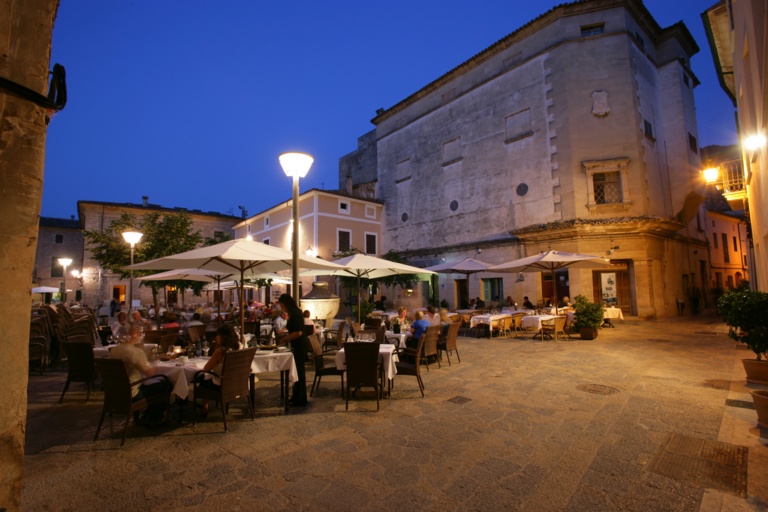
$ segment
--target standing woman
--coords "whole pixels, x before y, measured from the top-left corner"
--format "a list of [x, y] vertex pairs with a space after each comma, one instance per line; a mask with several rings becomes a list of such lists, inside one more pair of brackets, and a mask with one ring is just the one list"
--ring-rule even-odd
[[305, 368], [307, 354], [309, 350], [309, 343], [304, 331], [304, 318], [303, 314], [292, 297], [287, 294], [282, 294], [278, 301], [279, 307], [288, 314], [287, 325], [286, 324], [287, 332], [276, 341], [281, 345], [291, 342], [291, 347], [298, 373], [298, 379], [294, 384], [292, 397], [289, 401], [289, 405], [294, 406], [307, 406], [307, 402]]

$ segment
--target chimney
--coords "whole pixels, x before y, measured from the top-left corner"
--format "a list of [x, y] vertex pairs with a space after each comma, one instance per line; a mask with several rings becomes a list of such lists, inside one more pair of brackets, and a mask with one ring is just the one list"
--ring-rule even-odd
[[149, 197], [147, 196], [142, 196], [142, 203], [144, 207], [148, 207], [148, 203]]

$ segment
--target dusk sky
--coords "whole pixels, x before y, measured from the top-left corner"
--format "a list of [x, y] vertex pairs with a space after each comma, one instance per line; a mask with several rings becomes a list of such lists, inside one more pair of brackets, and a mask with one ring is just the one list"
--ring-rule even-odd
[[[49, 124], [42, 215], [67, 218], [77, 213], [77, 200], [139, 203], [145, 194], [153, 204], [240, 215], [239, 204], [252, 215], [290, 198], [291, 183], [279, 166], [278, 155], [294, 149], [312, 154], [316, 161], [300, 187], [338, 189], [338, 159], [357, 148], [357, 138], [370, 130], [376, 109], [391, 106], [564, 0], [386, 0], [301, 0], [278, 2], [236, 0], [220, 2], [196, 0], [136, 1], [62, 0], [55, 25], [51, 63], [62, 63], [67, 70], [68, 104]], [[691, 65], [702, 84], [695, 90], [700, 146], [737, 143], [732, 104], [720, 87], [700, 16], [715, 0], [646, 0], [645, 4], [662, 28], [683, 20], [701, 48]]]

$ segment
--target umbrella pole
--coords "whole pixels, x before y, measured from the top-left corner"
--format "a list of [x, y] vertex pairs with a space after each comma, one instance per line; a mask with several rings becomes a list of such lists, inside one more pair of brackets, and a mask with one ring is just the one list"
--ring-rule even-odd
[[239, 292], [239, 308], [238, 308], [240, 315], [240, 341], [244, 348], [245, 347], [244, 328], [244, 313], [243, 309], [244, 289], [243, 283], [244, 279], [244, 273], [241, 268], [241, 276]]
[[361, 278], [359, 272], [357, 277], [358, 295], [358, 324], [361, 324]]
[[[558, 284], [556, 278], [556, 271], [553, 267], [552, 273], [553, 293], [554, 300], [553, 305], [556, 317], [558, 315], [557, 286]], [[554, 341], [557, 342], [557, 329], [555, 326], [554, 333]]]

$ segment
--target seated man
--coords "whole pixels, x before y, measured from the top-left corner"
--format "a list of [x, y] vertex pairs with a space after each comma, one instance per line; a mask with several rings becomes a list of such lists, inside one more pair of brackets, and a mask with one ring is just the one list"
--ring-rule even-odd
[[523, 307], [526, 309], [531, 309], [529, 310], [535, 309], [535, 307], [530, 301], [528, 296], [524, 296], [524, 298]]
[[386, 296], [381, 296], [378, 300], [374, 302], [374, 303], [376, 310], [384, 311], [386, 306], [385, 305], [387, 298]]
[[122, 311], [117, 314], [117, 320], [111, 325], [112, 335], [116, 337], [125, 336], [129, 335], [129, 325], [127, 322], [127, 313]]
[[288, 313], [285, 311], [280, 311], [280, 313], [273, 322], [273, 333], [278, 337], [281, 335], [288, 333], [287, 327], [288, 317]]
[[476, 309], [481, 309], [485, 308], [485, 304], [483, 300], [479, 297], [477, 297], [475, 301], [475, 305]]
[[433, 306], [428, 306], [427, 309], [426, 320], [428, 320], [431, 326], [440, 326], [441, 322], [440, 317]]
[[[109, 354], [110, 358], [122, 359], [126, 367], [129, 379], [132, 382], [154, 375], [156, 370], [148, 361], [145, 351], [135, 345], [142, 340], [141, 331], [134, 325], [124, 343], [118, 344]], [[165, 394], [169, 395], [172, 389], [171, 383], [166, 379], [157, 381], [153, 379], [142, 384], [131, 388], [133, 402], [145, 398]], [[146, 410], [142, 419], [142, 423], [151, 427], [156, 427], [165, 422], [165, 404], [150, 404]], [[138, 412], [133, 418], [138, 421]]]

